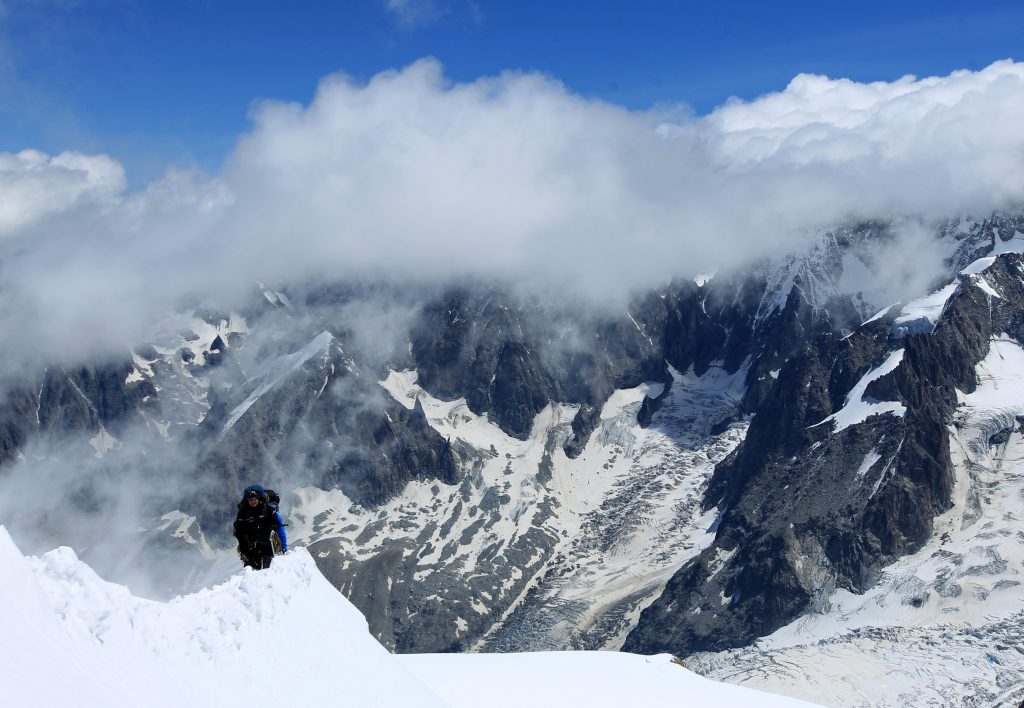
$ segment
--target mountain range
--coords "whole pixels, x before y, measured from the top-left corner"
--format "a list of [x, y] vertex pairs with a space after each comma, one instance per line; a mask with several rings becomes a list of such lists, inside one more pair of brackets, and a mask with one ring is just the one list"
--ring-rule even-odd
[[449, 286], [370, 281], [255, 285], [250, 303], [235, 312], [196, 302], [168, 314], [166, 335], [134, 346], [119, 360], [51, 364], [43, 351], [36, 369], [7, 374], [0, 403], [0, 474], [4, 524], [31, 553], [68, 544], [99, 571], [152, 597], [192, 591], [228, 574], [233, 562], [229, 529], [239, 491], [253, 481], [280, 490], [291, 544], [305, 547], [323, 575], [362, 612], [375, 639], [397, 653], [619, 649], [642, 654], [673, 653], [699, 673], [833, 705], [987, 703], [1024, 698], [1022, 477], [1024, 399], [1024, 216], [998, 214], [923, 224], [905, 221], [860, 222], [808, 233], [804, 249], [732, 270], [673, 280], [619, 305], [586, 303], [505, 283], [466, 282]]

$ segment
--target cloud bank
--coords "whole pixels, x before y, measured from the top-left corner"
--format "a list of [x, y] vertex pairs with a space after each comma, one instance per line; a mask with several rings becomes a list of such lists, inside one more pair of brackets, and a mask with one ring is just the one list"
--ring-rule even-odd
[[867, 84], [800, 74], [784, 90], [749, 101], [732, 100], [705, 117], [691, 117], [683, 108], [638, 112], [576, 95], [550, 76], [512, 72], [463, 84], [450, 82], [436, 61], [423, 60], [401, 70], [382, 73], [363, 85], [341, 75], [325, 78], [309, 105], [264, 101], [253, 107], [252, 123], [216, 177], [173, 173], [138, 193], [125, 194], [123, 168], [109, 157], [65, 153], [54, 158], [33, 151], [0, 155], [0, 296], [5, 302], [0, 320], [9, 354], [13, 335], [36, 346], [85, 353], [150, 337], [154, 315], [190, 299], [214, 299], [229, 307], [256, 282], [283, 283], [319, 278], [382, 278], [433, 282], [467, 278], [521, 282], [607, 300], [684, 275], [737, 266], [742, 260], [799, 247], [817, 229], [850, 219], [982, 214], [1024, 203], [1024, 64], [1000, 61], [980, 71]]
[[45, 216], [65, 211], [81, 203], [101, 204], [117, 197], [125, 188], [124, 168], [115, 160], [105, 155], [92, 156], [74, 152], [65, 152], [52, 157], [36, 150], [26, 149], [16, 154], [0, 152], [0, 238], [17, 234]]

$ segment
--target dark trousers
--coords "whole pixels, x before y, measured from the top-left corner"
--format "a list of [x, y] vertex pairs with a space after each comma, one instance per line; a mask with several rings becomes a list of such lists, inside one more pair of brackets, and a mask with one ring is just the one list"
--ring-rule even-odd
[[255, 551], [251, 551], [243, 558], [243, 565], [257, 570], [269, 568], [273, 558], [273, 554], [265, 554]]

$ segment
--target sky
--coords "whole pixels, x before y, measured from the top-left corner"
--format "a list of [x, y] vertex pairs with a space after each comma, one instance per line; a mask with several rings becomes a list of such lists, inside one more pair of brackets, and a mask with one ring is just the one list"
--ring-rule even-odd
[[998, 59], [1019, 58], [1024, 8], [1019, 2], [871, 2], [847, 3], [773, 2], [674, 2], [663, 0], [560, 2], [465, 0], [360, 0], [280, 3], [267, 0], [2, 0], [0, 7], [0, 150], [38, 149], [53, 154], [68, 150], [109, 154], [125, 165], [130, 186], [145, 185], [170, 165], [216, 172], [240, 135], [249, 128], [251, 107], [262, 98], [309, 103], [321, 78], [340, 71], [364, 82], [381, 71], [404, 67], [423, 57], [436, 57], [452, 81], [467, 82], [507, 70], [545, 73], [564, 83], [569, 91], [636, 110], [661, 104], [683, 105], [702, 116], [733, 96], [748, 100], [783, 87], [800, 72], [864, 81], [892, 81], [904, 75], [945, 75], [957, 69], [978, 70]]
[[1024, 63], [1015, 62], [1024, 9], [1009, 3], [872, 5], [630, 3], [542, 4], [449, 0], [362, 0], [323, 4], [215, 1], [163, 3], [122, 0], [0, 0], [0, 357], [38, 362], [38, 348], [74, 360], [151, 341], [162, 313], [201, 301], [226, 311], [251, 295], [257, 281], [273, 287], [351, 278], [432, 284], [499, 282], [620, 308], [634, 295], [670, 281], [794, 252], [837, 223], [886, 218], [910, 225], [886, 261], [911, 264], [919, 284], [940, 275], [941, 259], [921, 236], [936, 219], [1024, 209]]

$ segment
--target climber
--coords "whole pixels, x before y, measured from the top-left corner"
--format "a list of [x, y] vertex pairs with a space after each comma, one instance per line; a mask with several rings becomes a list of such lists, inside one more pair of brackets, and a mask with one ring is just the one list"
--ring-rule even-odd
[[274, 553], [272, 534], [276, 533], [281, 545], [281, 553], [287, 552], [287, 539], [283, 521], [276, 505], [269, 502], [268, 491], [259, 485], [251, 485], [244, 490], [242, 500], [238, 505], [238, 511], [234, 524], [234, 534], [238, 542], [238, 551], [244, 566], [258, 570], [270, 567]]

